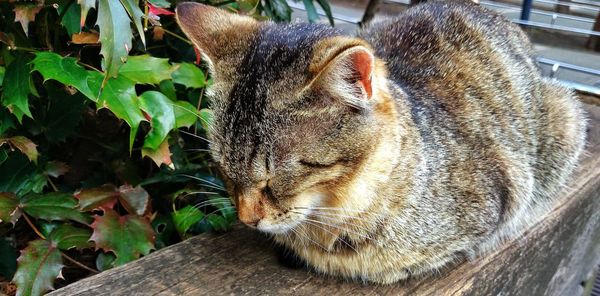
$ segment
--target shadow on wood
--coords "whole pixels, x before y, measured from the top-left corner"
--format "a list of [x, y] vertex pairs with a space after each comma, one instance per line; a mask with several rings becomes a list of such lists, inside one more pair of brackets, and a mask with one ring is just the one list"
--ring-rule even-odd
[[380, 294], [459, 295], [580, 295], [583, 288], [580, 284], [600, 259], [600, 135], [600, 106], [586, 105], [590, 122], [587, 151], [581, 162], [580, 170], [553, 210], [518, 239], [512, 240], [493, 253], [470, 262], [466, 262], [437, 276], [423, 279], [415, 279], [389, 286], [365, 285], [322, 276], [300, 269], [288, 269], [278, 264], [270, 242], [260, 235], [240, 226], [228, 233], [220, 235], [202, 235], [156, 252], [137, 261], [82, 280], [54, 292], [49, 295], [178, 295], [223, 294], [274, 295], [285, 294], [302, 295], [341, 294], [364, 295]]

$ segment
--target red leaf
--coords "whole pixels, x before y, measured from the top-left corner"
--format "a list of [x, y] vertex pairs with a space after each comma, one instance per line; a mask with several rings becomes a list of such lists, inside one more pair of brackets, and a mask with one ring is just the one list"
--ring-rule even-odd
[[154, 6], [154, 5], [149, 2], [146, 2], [147, 5], [149, 9], [149, 13], [152, 14], [159, 16], [160, 15], [174, 15], [174, 13], [166, 9]]
[[146, 190], [144, 190], [141, 186], [133, 187], [129, 185], [126, 185], [119, 187], [121, 205], [122, 204], [130, 214], [136, 214], [142, 216], [148, 211], [149, 207], [149, 196]]
[[196, 65], [200, 65], [201, 59], [201, 53], [199, 49], [197, 49], [194, 45], [195, 56], [196, 54], [196, 59], [195, 63]]
[[17, 197], [14, 193], [8, 192], [0, 192], [0, 222], [10, 222], [14, 225], [21, 215], [22, 213], [21, 209], [19, 206], [19, 201]]
[[116, 259], [113, 264], [116, 266], [124, 264], [138, 258], [142, 255], [147, 255], [154, 247], [155, 235], [148, 220], [136, 215], [119, 216], [114, 210], [105, 210], [104, 216], [95, 216], [95, 220], [91, 226], [94, 231], [90, 239], [96, 243], [96, 249], [101, 249], [107, 252], [114, 252]]
[[150, 157], [156, 164], [159, 168], [162, 164], [166, 164], [169, 168], [174, 169], [174, 166], [171, 159], [171, 154], [168, 143], [168, 139], [165, 139], [161, 144], [158, 149], [154, 151], [150, 149], [144, 148], [142, 150], [142, 157]]
[[107, 184], [100, 187], [85, 189], [78, 191], [74, 195], [79, 201], [79, 206], [78, 206], [81, 211], [88, 211], [96, 209], [112, 209], [116, 203], [119, 193], [115, 185]]

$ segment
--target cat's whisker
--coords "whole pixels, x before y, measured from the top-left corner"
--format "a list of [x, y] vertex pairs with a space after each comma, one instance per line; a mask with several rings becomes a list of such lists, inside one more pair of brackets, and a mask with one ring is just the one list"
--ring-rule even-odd
[[357, 217], [358, 216], [354, 216], [342, 214], [333, 213], [329, 212], [315, 211], [311, 211], [310, 213], [309, 211], [309, 215], [327, 216], [332, 217], [337, 217], [351, 219], [356, 219]]
[[340, 227], [340, 225], [333, 224], [320, 221], [308, 218], [305, 218], [305, 221], [309, 221], [332, 227], [333, 228], [353, 234], [361, 237], [366, 240], [372, 240], [373, 238], [364, 234], [359, 233], [355, 231], [352, 231], [348, 229]]
[[321, 248], [325, 251], [328, 252], [329, 250], [322, 245], [311, 238], [310, 237], [307, 232], [304, 232], [304, 234], [305, 235], [299, 236], [304, 238]]
[[[177, 199], [184, 198], [188, 196], [189, 196], [197, 194], [215, 195], [219, 195], [219, 193], [207, 191], [197, 191], [193, 192], [189, 192], [183, 195], [181, 195], [177, 196]], [[226, 198], [222, 197], [224, 198], [211, 198], [211, 200], [225, 199], [229, 199], [230, 198]]]
[[[306, 248], [307, 246], [305, 239], [303, 238], [299, 232], [299, 231], [294, 228], [291, 229], [291, 230], [295, 235], [300, 243], [302, 244], [303, 248]], [[292, 240], [291, 236], [290, 239], [291, 240]]]
[[[203, 186], [210, 187], [212, 186], [213, 189], [216, 189], [224, 191], [226, 189], [220, 185], [210, 181], [195, 176], [184, 174], [179, 174], [179, 176], [183, 176], [206, 183], [206, 184], [202, 184]], [[211, 186], [207, 186], [207, 184], [210, 185]]]
[[222, 210], [235, 209], [235, 207], [224, 207], [226, 208], [221, 208], [213, 211], [205, 215], [198, 223], [203, 221], [207, 219], [209, 215], [215, 214], [216, 213]]
[[209, 149], [204, 149], [199, 148], [195, 149], [186, 149], [183, 151], [190, 152], [211, 152], [211, 150]]
[[201, 121], [205, 123], [208, 127], [208, 128], [213, 135], [215, 134], [215, 131], [213, 127], [208, 120], [200, 116], [195, 112], [189, 109], [182, 106], [177, 105], [173, 103], [170, 104], [173, 106], [182, 109], [189, 113], [190, 113], [196, 117]]
[[[323, 226], [321, 226], [310, 221], [305, 221], [312, 225], [321, 229], [329, 233], [335, 237], [339, 237], [338, 238], [340, 237], [329, 230], [327, 229]], [[359, 252], [351, 245], [347, 242], [345, 240], [341, 239], [341, 241], [357, 253]]]
[[213, 142], [206, 138], [195, 134], [193, 133], [188, 132], [181, 130], [178, 131], [188, 135], [205, 141], [211, 144], [215, 144]]
[[[310, 215], [324, 217], [337, 217], [352, 220], [359, 218], [359, 217], [363, 219], [366, 217], [364, 216], [352, 215], [348, 215], [335, 213], [319, 211], [312, 211], [308, 213]], [[374, 220], [377, 221], [381, 221], [381, 220], [378, 216], [368, 215], [368, 219]], [[366, 212], [363, 214], [371, 214], [370, 212]]]
[[368, 211], [360, 210], [349, 209], [336, 207], [294, 207], [297, 209], [317, 210], [330, 211], [346, 212], [353, 213], [369, 213]]
[[[338, 223], [338, 224], [348, 228], [367, 233], [371, 232], [370, 231], [367, 227], [353, 223], [349, 221], [342, 221]], [[328, 220], [326, 221], [321, 221], [323, 222], [327, 222], [332, 223], [339, 222], [333, 217], [319, 216], [315, 216], [324, 219]], [[359, 235], [368, 236], [368, 235], [355, 232], [353, 232], [354, 234]], [[373, 238], [369, 236], [370, 240], [371, 239]]]
[[214, 206], [219, 205], [217, 204], [224, 205], [228, 205], [231, 203], [227, 201], [229, 200], [214, 201], [212, 200], [207, 200], [198, 203], [192, 206], [199, 209], [201, 207], [209, 205]]

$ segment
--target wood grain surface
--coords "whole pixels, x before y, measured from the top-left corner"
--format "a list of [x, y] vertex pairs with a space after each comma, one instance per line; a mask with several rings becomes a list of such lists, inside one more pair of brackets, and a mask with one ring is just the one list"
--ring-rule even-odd
[[580, 284], [600, 260], [600, 106], [587, 104], [586, 108], [590, 124], [586, 154], [582, 159], [580, 169], [553, 209], [519, 238], [508, 242], [497, 251], [472, 261], [466, 262], [428, 278], [414, 279], [388, 286], [366, 285], [323, 276], [303, 269], [289, 269], [278, 264], [272, 245], [265, 237], [242, 226], [236, 226], [233, 231], [221, 235], [207, 234], [196, 237], [153, 253], [139, 260], [85, 279], [53, 292], [49, 295], [201, 295], [205, 294], [262, 295], [509, 295], [579, 295], [583, 289]]

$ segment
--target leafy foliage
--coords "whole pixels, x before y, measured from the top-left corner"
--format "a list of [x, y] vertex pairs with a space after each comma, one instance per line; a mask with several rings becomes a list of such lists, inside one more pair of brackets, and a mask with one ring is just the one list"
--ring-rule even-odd
[[60, 272], [63, 267], [61, 254], [57, 247], [50, 241], [39, 239], [29, 243], [28, 247], [21, 251], [21, 255], [18, 259], [19, 268], [15, 274], [13, 280], [19, 288], [17, 295], [40, 295], [47, 291], [52, 289], [52, 284], [56, 278], [60, 276]]
[[121, 265], [139, 257], [139, 256], [148, 254], [154, 247], [154, 233], [148, 221], [141, 217], [136, 215], [131, 215], [119, 216], [114, 210], [106, 210], [103, 216], [96, 216], [92, 226], [94, 232], [91, 238], [95, 243], [97, 248], [100, 248], [107, 252], [113, 252], [117, 258], [111, 265]]
[[[197, 52], [175, 23], [172, 11], [177, 0], [41, 0], [36, 2], [0, 1], [0, 275], [16, 283], [18, 295], [40, 295], [52, 289], [54, 281], [64, 273], [68, 283], [95, 269], [101, 271], [123, 264], [198, 233], [209, 231], [227, 231], [235, 221], [236, 213], [207, 154], [208, 143], [204, 140], [213, 118], [204, 89], [212, 83]], [[213, 3], [227, 10], [261, 19], [271, 18], [276, 21], [290, 21], [292, 11], [285, 0], [238, 0]], [[319, 15], [314, 3], [320, 6], [332, 23], [330, 8], [325, 0], [303, 0], [310, 21], [318, 21]]]
[[30, 86], [30, 78], [29, 74], [30, 68], [25, 57], [22, 55], [17, 55], [16, 60], [9, 64], [4, 75], [3, 88], [1, 99], [2, 104], [8, 108], [17, 118], [20, 123], [25, 115], [32, 117], [31, 112], [29, 107], [28, 98], [30, 91], [29, 84]]

